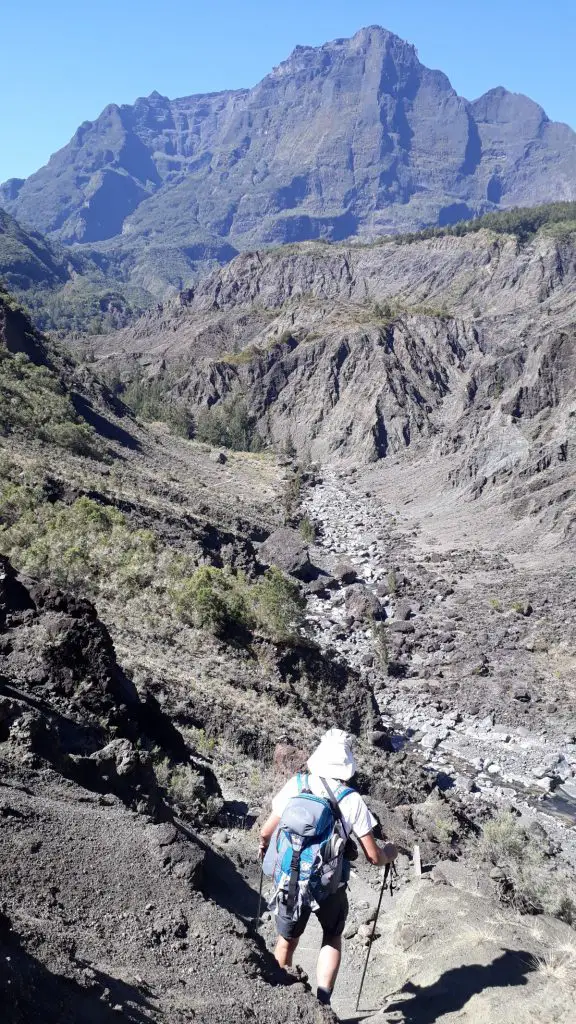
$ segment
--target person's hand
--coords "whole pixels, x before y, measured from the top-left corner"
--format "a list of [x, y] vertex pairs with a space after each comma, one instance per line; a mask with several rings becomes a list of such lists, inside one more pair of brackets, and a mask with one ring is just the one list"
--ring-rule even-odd
[[263, 861], [270, 841], [261, 837], [259, 842], [258, 859], [261, 861]]
[[384, 866], [393, 863], [396, 859], [398, 855], [398, 850], [394, 843], [388, 842], [380, 849], [381, 857], [381, 864]]

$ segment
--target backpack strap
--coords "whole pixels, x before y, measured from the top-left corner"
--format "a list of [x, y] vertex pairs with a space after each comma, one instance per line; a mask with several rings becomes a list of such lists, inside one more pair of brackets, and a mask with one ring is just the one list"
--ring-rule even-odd
[[305, 793], [310, 794], [311, 792], [309, 785], [309, 773], [297, 773], [296, 779], [297, 779], [298, 790], [298, 794]]
[[292, 854], [290, 868], [289, 880], [287, 890], [286, 901], [287, 911], [290, 917], [292, 916], [298, 899], [298, 895], [300, 868], [300, 861], [302, 849], [302, 838], [294, 836], [292, 840]]
[[338, 795], [336, 797], [325, 779], [321, 777], [320, 780], [327, 792], [332, 809], [335, 816], [342, 826], [346, 839], [348, 839], [350, 834], [346, 826], [339, 804], [343, 798], [354, 791], [349, 788], [340, 786], [337, 791]]

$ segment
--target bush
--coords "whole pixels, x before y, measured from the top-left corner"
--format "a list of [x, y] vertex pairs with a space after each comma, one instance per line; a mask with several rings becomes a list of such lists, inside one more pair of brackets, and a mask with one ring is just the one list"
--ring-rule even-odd
[[179, 809], [187, 817], [195, 819], [199, 818], [207, 824], [214, 820], [222, 808], [223, 802], [220, 798], [207, 795], [203, 778], [192, 766], [187, 764], [173, 765], [166, 758], [155, 763], [155, 772], [158, 783], [165, 791], [171, 802], [175, 803]]
[[275, 640], [287, 639], [297, 633], [302, 626], [306, 602], [300, 593], [298, 586], [273, 565], [250, 589], [249, 598], [258, 628]]
[[36, 505], [30, 502], [29, 493], [23, 487], [16, 493], [8, 493], [6, 500], [8, 509], [22, 508], [23, 512], [0, 532], [0, 550], [31, 575], [46, 576], [59, 585], [76, 591], [116, 598], [129, 599], [153, 581], [156, 565], [156, 539], [151, 532], [133, 529], [117, 509], [104, 507], [85, 497], [77, 499], [70, 507], [61, 503]]
[[502, 811], [486, 823], [477, 844], [478, 853], [481, 859], [501, 868], [504, 873], [503, 897], [522, 912], [534, 914], [548, 913], [570, 924], [576, 923], [576, 889], [566, 872], [557, 866], [550, 854], [549, 841], [546, 835], [531, 832], [512, 812]]
[[0, 434], [7, 435], [19, 433], [58, 445], [78, 454], [101, 458], [103, 453], [99, 442], [93, 430], [80, 419], [58, 376], [47, 367], [34, 364], [22, 353], [13, 354], [0, 344]]
[[190, 439], [194, 433], [194, 418], [183, 400], [179, 401], [173, 396], [174, 377], [162, 376], [146, 380], [138, 366], [133, 378], [125, 388], [117, 381], [115, 390], [121, 394], [123, 400], [137, 417], [145, 421], [153, 421], [157, 420], [167, 423], [173, 433]]
[[208, 567], [201, 567], [195, 571], [191, 577], [183, 581], [174, 590], [172, 595], [176, 612], [184, 622], [210, 631], [219, 637], [250, 625], [250, 615], [243, 591], [245, 587], [243, 581], [228, 570]]
[[305, 515], [300, 522], [299, 527], [300, 533], [304, 541], [309, 544], [314, 543], [317, 537], [317, 529], [315, 524]]
[[195, 435], [198, 440], [214, 446], [219, 446], [239, 451], [261, 451], [264, 446], [263, 440], [256, 430], [256, 420], [249, 412], [245, 402], [242, 398], [234, 397], [200, 412], [197, 417]]
[[228, 569], [201, 567], [195, 571], [191, 577], [180, 582], [171, 592], [175, 609], [182, 621], [198, 628], [203, 628], [221, 637], [237, 634], [244, 630], [255, 630], [275, 640], [283, 640], [295, 634], [301, 627], [305, 602], [299, 592], [298, 586], [275, 567], [271, 568], [259, 579], [251, 583], [242, 573], [234, 573]]

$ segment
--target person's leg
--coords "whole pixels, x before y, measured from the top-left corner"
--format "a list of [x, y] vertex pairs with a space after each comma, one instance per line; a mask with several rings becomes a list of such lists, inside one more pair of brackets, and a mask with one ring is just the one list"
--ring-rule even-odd
[[319, 992], [323, 991], [331, 993], [334, 987], [338, 973], [341, 961], [341, 957], [342, 941], [341, 936], [328, 936], [324, 935], [322, 944], [317, 963], [317, 984]]
[[279, 966], [284, 968], [293, 966], [293, 956], [299, 942], [299, 938], [287, 939], [279, 935], [276, 945], [274, 956]]
[[343, 886], [324, 901], [316, 913], [323, 930], [323, 940], [317, 963], [317, 998], [321, 1003], [329, 1004], [338, 973], [341, 960], [342, 936], [348, 913], [348, 902], [346, 890]]
[[283, 968], [293, 967], [293, 956], [310, 916], [310, 908], [302, 908], [300, 916], [297, 920], [292, 920], [288, 915], [285, 903], [279, 903], [276, 914], [277, 940], [274, 956], [279, 966]]

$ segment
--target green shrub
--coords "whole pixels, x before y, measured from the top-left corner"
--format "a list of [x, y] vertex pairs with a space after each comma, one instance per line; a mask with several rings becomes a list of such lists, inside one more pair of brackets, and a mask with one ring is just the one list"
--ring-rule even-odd
[[315, 524], [306, 516], [300, 521], [299, 528], [300, 534], [305, 542], [309, 544], [314, 543], [317, 537], [317, 529]]
[[246, 587], [243, 579], [234, 575], [230, 570], [207, 567], [199, 567], [191, 577], [182, 581], [172, 592], [172, 596], [176, 612], [185, 623], [208, 630], [219, 636], [250, 626], [251, 618], [244, 592]]
[[193, 626], [206, 629], [218, 636], [223, 637], [245, 630], [254, 630], [278, 641], [286, 639], [298, 632], [302, 624], [305, 603], [296, 584], [275, 567], [271, 568], [257, 581], [249, 581], [244, 574], [233, 572], [227, 568], [200, 567], [188, 578], [181, 581], [173, 588], [171, 594], [176, 612], [182, 621]]
[[173, 433], [190, 439], [194, 433], [194, 417], [184, 401], [176, 398], [173, 393], [174, 383], [178, 374], [176, 370], [170, 376], [162, 375], [152, 379], [144, 378], [140, 367], [136, 367], [131, 381], [125, 387], [116, 379], [115, 389], [136, 416], [145, 421], [161, 421], [167, 423]]
[[38, 503], [38, 499], [32, 490], [24, 486], [17, 485], [9, 481], [0, 481], [0, 528], [5, 528], [13, 526], [27, 512], [33, 509]]
[[103, 453], [100, 443], [92, 429], [80, 419], [59, 377], [47, 367], [34, 364], [22, 353], [12, 354], [0, 343], [0, 435], [21, 434], [58, 445], [78, 454], [101, 458]]
[[118, 510], [102, 506], [84, 496], [68, 506], [61, 503], [33, 505], [24, 492], [8, 498], [12, 509], [18, 501], [24, 510], [20, 516], [0, 532], [0, 550], [11, 558], [17, 566], [34, 576], [45, 576], [61, 586], [95, 596], [100, 594], [107, 597], [129, 599], [154, 580], [157, 558], [157, 540], [151, 532], [133, 529]]
[[214, 446], [219, 446], [238, 451], [261, 451], [264, 446], [263, 440], [256, 430], [256, 419], [249, 413], [245, 400], [239, 397], [233, 397], [198, 413], [196, 420], [195, 436], [199, 440]]
[[550, 913], [570, 924], [576, 923], [576, 887], [566, 872], [560, 868], [550, 856], [549, 843], [546, 836], [531, 832], [522, 822], [509, 811], [501, 811], [485, 824], [482, 834], [476, 844], [480, 859], [501, 868], [505, 876], [504, 897], [523, 913]]
[[275, 640], [283, 640], [289, 638], [298, 632], [302, 625], [304, 616], [305, 600], [301, 595], [298, 586], [273, 565], [261, 578], [249, 588], [248, 599], [251, 604], [256, 623], [260, 630]]
[[300, 468], [297, 468], [296, 472], [288, 478], [285, 484], [282, 497], [282, 503], [284, 508], [285, 522], [293, 518], [297, 510], [301, 500], [302, 490], [302, 472]]

